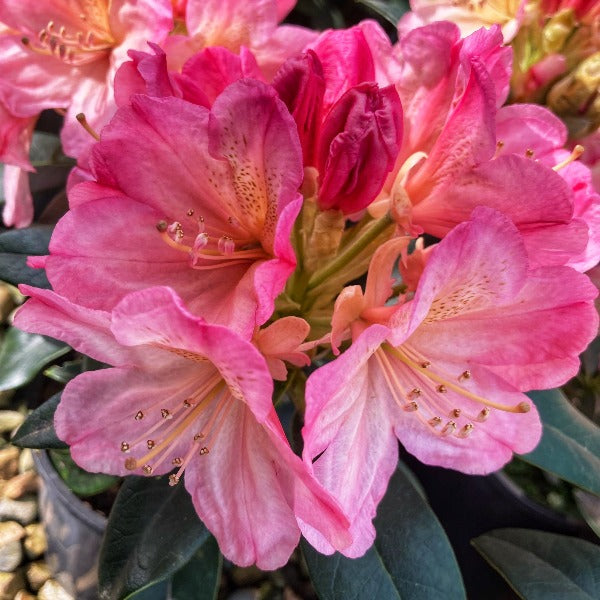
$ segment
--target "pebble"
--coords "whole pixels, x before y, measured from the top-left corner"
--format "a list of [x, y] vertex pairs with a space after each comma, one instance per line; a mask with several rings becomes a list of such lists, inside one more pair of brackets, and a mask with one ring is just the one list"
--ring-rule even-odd
[[12, 296], [7, 286], [2, 284], [0, 287], [0, 323], [4, 323], [16, 305]]
[[10, 410], [0, 410], [0, 433], [11, 432], [20, 426], [23, 422], [25, 418], [24, 415], [19, 412]]
[[36, 600], [36, 597], [25, 590], [19, 590], [15, 596], [14, 595], [14, 600]]
[[20, 454], [19, 460], [19, 464], [18, 468], [20, 474], [34, 469], [34, 466], [32, 450], [27, 448], [22, 450]]
[[31, 560], [38, 558], [46, 552], [47, 548], [47, 542], [45, 533], [43, 527], [40, 523], [33, 523], [25, 527], [26, 537], [23, 544], [27, 557]]
[[2, 491], [2, 496], [11, 499], [17, 499], [28, 493], [32, 493], [38, 491], [38, 478], [34, 471], [29, 470], [19, 474], [7, 481]]
[[42, 587], [45, 582], [51, 578], [51, 573], [47, 564], [43, 561], [37, 561], [29, 564], [26, 570], [26, 575], [30, 588], [37, 592]]
[[52, 579], [48, 579], [40, 589], [38, 593], [38, 600], [75, 600], [58, 582]]
[[14, 573], [6, 573], [0, 572], [0, 600], [13, 600], [17, 592], [26, 587], [23, 575], [21, 571], [18, 571]]
[[18, 474], [19, 448], [10, 445], [0, 451], [0, 478], [7, 480]]
[[23, 551], [21, 541], [25, 534], [25, 530], [20, 524], [13, 521], [0, 523], [0, 571], [5, 572], [9, 572], [15, 570], [21, 563], [23, 556]]
[[16, 521], [22, 525], [27, 525], [31, 523], [36, 519], [38, 511], [37, 500], [13, 500], [8, 498], [4, 498], [0, 500], [0, 521], [5, 521], [9, 520]]

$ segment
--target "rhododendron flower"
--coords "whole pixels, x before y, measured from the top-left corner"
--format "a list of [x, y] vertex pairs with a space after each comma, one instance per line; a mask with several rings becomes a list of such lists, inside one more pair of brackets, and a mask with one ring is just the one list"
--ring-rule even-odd
[[296, 265], [289, 234], [301, 205], [302, 160], [295, 124], [274, 90], [259, 81], [243, 80], [230, 85], [209, 110], [174, 97], [156, 98], [135, 95], [130, 106], [119, 109], [91, 154], [91, 168], [96, 181], [80, 183], [70, 190], [71, 209], [55, 227], [45, 268], [54, 289], [79, 304], [109, 310], [128, 292], [157, 284], [173, 286], [193, 312], [211, 321], [229, 324], [248, 333], [271, 316], [274, 301]]
[[330, 497], [309, 474], [299, 457], [293, 454], [272, 405], [273, 384], [264, 358], [253, 345], [223, 326], [212, 325], [188, 312], [173, 291], [167, 288], [153, 288], [131, 294], [122, 300], [110, 314], [77, 306], [53, 292], [23, 286], [23, 292], [32, 296], [16, 317], [18, 327], [54, 336], [114, 368], [84, 373], [67, 384], [54, 417], [57, 435], [69, 444], [74, 461], [89, 471], [125, 474], [159, 475], [174, 470], [168, 481], [175, 486], [182, 477], [199, 516], [216, 538], [224, 555], [239, 565], [257, 564], [260, 568], [271, 569], [283, 566], [298, 543], [302, 527], [316, 528], [338, 550], [349, 544], [346, 519]]
[[237, 53], [244, 45], [257, 55], [259, 64], [268, 80], [287, 58], [301, 51], [317, 37], [318, 33], [303, 27], [288, 25], [277, 26], [295, 5], [295, 0], [251, 0], [241, 3], [236, 0], [186, 0], [185, 5], [185, 13], [184, 22], [179, 25], [164, 45], [171, 69], [178, 70], [190, 56], [202, 49], [211, 46], [220, 46]]
[[354, 544], [343, 553], [357, 557], [370, 546], [375, 534], [371, 521], [398, 459], [397, 437], [408, 451], [427, 464], [453, 468], [467, 473], [484, 474], [500, 468], [516, 453], [531, 452], [541, 436], [541, 426], [534, 404], [521, 392], [561, 385], [578, 371], [578, 355], [595, 336], [599, 320], [593, 302], [598, 292], [587, 277], [566, 266], [529, 269], [523, 239], [510, 220], [498, 212], [483, 207], [474, 211], [472, 219], [456, 227], [429, 253], [413, 299], [399, 298], [396, 304], [385, 303], [392, 294], [392, 267], [408, 241], [398, 237], [381, 246], [372, 261], [364, 294], [358, 286], [347, 287], [337, 299], [333, 321], [332, 344], [351, 334], [352, 344], [339, 358], [315, 371], [307, 381], [304, 458], [309, 464], [315, 457], [314, 472], [318, 479], [338, 498], [351, 519]]
[[[321, 210], [336, 209], [346, 214], [356, 213], [368, 206], [381, 190], [386, 177], [393, 167], [402, 139], [402, 111], [398, 94], [392, 85], [382, 89], [375, 83], [360, 83], [345, 90], [329, 89], [330, 80], [316, 52], [311, 50], [301, 56], [288, 60], [276, 74], [273, 85], [288, 107], [297, 124], [303, 151], [304, 166], [317, 168], [318, 177], [316, 199]], [[333, 93], [339, 96], [331, 106], [326, 100]], [[337, 72], [343, 71], [345, 67], [339, 63]], [[367, 76], [375, 74], [372, 67]], [[367, 46], [363, 52], [369, 53]]]
[[412, 11], [404, 15], [397, 26], [401, 35], [412, 29], [437, 21], [452, 21], [458, 25], [464, 37], [483, 27], [490, 27], [496, 24], [501, 26], [505, 42], [509, 42], [516, 34], [522, 21], [526, 18], [526, 10], [527, 0], [410, 0], [410, 6]]
[[[38, 0], [5, 0], [0, 5], [0, 105], [15, 118], [34, 120], [43, 109], [67, 109], [61, 136], [65, 153], [76, 157], [92, 140], [74, 117], [83, 112], [91, 126], [98, 129], [108, 120], [115, 110], [112, 85], [116, 69], [127, 57], [127, 48], [144, 48], [147, 40], [162, 41], [173, 27], [171, 3], [167, 0], [132, 0], [77, 2]], [[5, 187], [6, 202], [15, 207], [11, 214], [21, 216], [5, 223], [11, 225], [24, 226], [29, 224], [32, 214], [29, 192], [22, 192], [27, 180], [24, 173], [17, 177], [22, 184], [16, 196], [14, 187]], [[4, 155], [1, 160], [28, 169], [29, 161], [25, 166]]]
[[[425, 232], [440, 238], [466, 219], [476, 206], [483, 205], [502, 211], [512, 219], [523, 235], [533, 265], [565, 264], [585, 250], [587, 235], [585, 222], [574, 218], [576, 211], [573, 190], [560, 169], [556, 173], [551, 167], [560, 165], [562, 160], [547, 166], [531, 158], [529, 153], [502, 152], [504, 141], [496, 130], [497, 108], [504, 98], [508, 85], [510, 49], [502, 47], [499, 29], [481, 30], [461, 41], [457, 27], [449, 23], [437, 23], [411, 32], [399, 42], [406, 70], [397, 85], [405, 114], [405, 137], [396, 165], [373, 209], [373, 214], [390, 209], [401, 227], [411, 234]], [[525, 120], [513, 122], [515, 134], [528, 126]], [[586, 202], [595, 203], [597, 198], [591, 196]]]

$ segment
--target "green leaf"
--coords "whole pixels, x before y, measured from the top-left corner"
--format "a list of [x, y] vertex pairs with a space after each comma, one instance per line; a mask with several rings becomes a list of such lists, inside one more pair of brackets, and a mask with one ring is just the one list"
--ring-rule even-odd
[[76, 464], [71, 457], [69, 450], [57, 449], [49, 450], [49, 456], [54, 467], [65, 483], [75, 494], [81, 497], [89, 497], [107, 490], [116, 485], [121, 478], [101, 473], [91, 473], [83, 469]]
[[32, 269], [26, 265], [27, 257], [31, 255], [45, 255], [49, 252], [48, 247], [53, 227], [46, 225], [35, 225], [25, 229], [13, 229], [0, 234], [0, 279], [14, 285], [25, 283], [36, 287], [49, 288], [50, 285], [43, 269]]
[[28, 333], [15, 328], [9, 328], [1, 342], [0, 353], [0, 391], [17, 388], [31, 381], [43, 367], [47, 363], [65, 354], [70, 350], [69, 346], [62, 343], [40, 335]]
[[54, 414], [61, 398], [61, 392], [54, 395], [38, 408], [31, 412], [12, 438], [11, 443], [16, 446], [24, 448], [49, 449], [54, 448], [56, 449], [69, 447], [64, 442], [57, 437], [54, 426]]
[[396, 26], [401, 16], [409, 10], [408, 0], [354, 0], [357, 2], [366, 6], [393, 25]]
[[374, 523], [377, 533], [374, 545], [363, 557], [351, 560], [338, 553], [331, 556], [320, 555], [303, 540], [302, 546], [313, 584], [321, 600], [360, 600], [367, 598], [382, 600], [421, 600], [444, 599], [460, 600], [466, 597], [459, 570], [452, 549], [443, 529], [419, 489], [415, 487], [412, 477], [398, 469], [391, 479], [385, 496], [379, 506]]
[[473, 546], [509, 584], [521, 598], [528, 600], [594, 600], [600, 598], [600, 547], [589, 542], [576, 538], [534, 530], [518, 529], [498, 529], [472, 540]]
[[560, 390], [532, 391], [528, 395], [534, 400], [543, 424], [543, 433], [541, 441], [533, 452], [523, 455], [522, 459], [590, 492], [600, 495], [600, 429], [570, 404]]
[[172, 600], [215, 600], [217, 596], [221, 579], [222, 557], [217, 542], [211, 535], [186, 565], [175, 574], [172, 581]]
[[100, 554], [99, 575], [100, 599], [105, 600], [121, 600], [130, 598], [132, 594], [169, 577], [186, 564], [210, 535], [196, 514], [190, 496], [181, 483], [173, 487], [169, 486], [167, 477], [155, 478], [132, 476], [125, 479], [109, 517], [107, 529]]
[[573, 494], [579, 510], [586, 522], [598, 537], [600, 537], [600, 498], [582, 490], [574, 490]]
[[82, 372], [82, 360], [76, 360], [74, 361], [67, 361], [60, 365], [53, 365], [44, 370], [44, 375], [49, 378], [62, 384], [66, 384]]

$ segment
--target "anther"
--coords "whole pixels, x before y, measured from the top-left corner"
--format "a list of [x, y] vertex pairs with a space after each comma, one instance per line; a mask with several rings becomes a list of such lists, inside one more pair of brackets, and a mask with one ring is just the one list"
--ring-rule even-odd
[[534, 155], [534, 151], [531, 149], [527, 149], [525, 152], [525, 156], [528, 158], [532, 158]]
[[496, 144], [497, 149], [499, 150], [503, 148], [505, 144], [504, 143], [503, 141], [499, 140], [498, 140]]
[[136, 469], [137, 467], [137, 463], [136, 459], [132, 458], [127, 458], [124, 464], [124, 465], [127, 470], [131, 470], [132, 471]]
[[208, 245], [209, 241], [209, 235], [205, 232], [200, 232], [196, 237], [192, 247], [192, 252], [199, 252]]
[[164, 408], [162, 409], [161, 410], [161, 417], [164, 419], [168, 419], [172, 418], [172, 416], [169, 410]]
[[218, 242], [218, 250], [222, 255], [230, 256], [234, 253], [235, 249], [235, 244], [232, 238], [228, 236], [222, 236]]
[[203, 433], [198, 433], [194, 435], [194, 441], [197, 441], [205, 437]]
[[478, 422], [483, 422], [487, 420], [491, 412], [489, 408], [485, 407], [480, 412], [477, 417]]
[[[85, 113], [79, 113], [75, 116], [77, 120], [87, 133], [97, 141], [99, 141], [100, 137], [98, 133], [90, 126], [84, 114]], [[51, 46], [52, 48], [52, 43]]]
[[172, 464], [175, 466], [178, 466], [182, 464], [183, 460], [181, 457], [176, 457], [172, 460]]
[[405, 404], [403, 408], [403, 409], [408, 412], [413, 412], [418, 410], [418, 404], [414, 401]]
[[430, 361], [424, 361], [420, 363], [421, 368], [425, 369], [429, 367], [431, 365]]
[[465, 438], [469, 436], [474, 428], [473, 424], [467, 422], [459, 432], [457, 435], [462, 438]]
[[200, 455], [205, 455], [209, 453], [209, 448], [207, 447], [202, 447], [199, 452]]
[[130, 445], [126, 442], [121, 442], [121, 451], [125, 453], [130, 451]]
[[450, 416], [455, 418], [459, 418], [461, 414], [461, 409], [457, 408], [455, 408], [450, 412]]
[[167, 222], [163, 220], [161, 220], [156, 224], [156, 228], [160, 233], [164, 233], [167, 230], [168, 226]]
[[183, 406], [186, 408], [190, 408], [192, 405], [189, 401], [187, 399], [183, 401]]
[[585, 149], [581, 144], [577, 144], [574, 148], [570, 155], [563, 161], [551, 168], [556, 171], [561, 169], [579, 158], [583, 153]]
[[152, 474], [153, 470], [151, 466], [149, 464], [145, 464], [142, 468], [142, 471], [147, 475], [148, 475]]
[[26, 46], [27, 46], [31, 43], [30, 42], [29, 38], [25, 37], [22, 37], [21, 39], [21, 43]]
[[174, 486], [178, 484], [179, 480], [179, 477], [175, 474], [171, 474], [169, 477], [169, 484], [170, 486]]
[[168, 225], [167, 229], [168, 233], [172, 235], [176, 240], [181, 240], [184, 236], [183, 228], [180, 222], [176, 221]]
[[436, 416], [428, 420], [429, 425], [435, 428], [441, 424], [442, 420], [439, 416]]
[[146, 443], [148, 449], [152, 449], [155, 445], [155, 444], [154, 440], [148, 439]]
[[529, 412], [531, 407], [529, 403], [527, 402], [520, 402], [517, 407], [521, 413], [525, 413]]
[[422, 391], [418, 388], [414, 388], [410, 391], [409, 396], [409, 397], [416, 396], [420, 396], [422, 393]]
[[436, 387], [436, 391], [439, 393], [447, 393], [447, 389], [445, 385], [441, 384]]
[[459, 381], [471, 379], [471, 373], [469, 370], [465, 370], [458, 378]]
[[441, 434], [445, 436], [450, 434], [454, 432], [456, 429], [456, 423], [453, 421], [448, 421], [444, 427], [441, 432]]
[[136, 419], [134, 420], [141, 420], [144, 418], [144, 414], [140, 409], [136, 414], [134, 418]]
[[188, 217], [192, 217], [194, 214], [194, 210], [195, 209], [191, 208], [186, 212], [188, 213], [186, 213]]

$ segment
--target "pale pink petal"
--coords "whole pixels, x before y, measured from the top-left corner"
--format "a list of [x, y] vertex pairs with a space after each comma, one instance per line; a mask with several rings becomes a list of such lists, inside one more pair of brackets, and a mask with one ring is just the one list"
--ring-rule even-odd
[[[387, 328], [375, 325], [364, 332], [342, 356], [311, 374], [306, 387], [307, 407], [303, 431], [304, 445], [303, 457], [309, 463], [318, 456], [313, 466], [317, 479], [337, 498], [351, 523], [350, 531], [354, 539], [352, 545], [341, 552], [350, 557], [362, 556], [372, 543], [376, 534], [372, 522], [379, 502], [383, 496], [389, 479], [397, 464], [398, 450], [393, 428], [394, 419], [388, 392], [382, 385], [371, 356], [385, 337]], [[333, 551], [316, 535], [307, 538], [322, 552], [329, 553]]]
[[6, 163], [17, 166], [28, 171], [33, 170], [29, 161], [29, 148], [33, 129], [36, 118], [24, 118], [16, 117], [6, 110], [6, 108], [0, 102], [0, 162]]
[[26, 331], [50, 336], [64, 341], [80, 352], [84, 353], [99, 361], [115, 365], [137, 364], [138, 360], [135, 353], [117, 343], [110, 331], [110, 313], [89, 309], [73, 303], [54, 292], [22, 285], [21, 292], [30, 298], [15, 316], [15, 326]]
[[8, 227], [12, 226], [20, 228], [29, 226], [33, 219], [33, 202], [29, 185], [29, 178], [27, 172], [19, 167], [6, 164], [3, 168], [3, 175], [4, 207], [2, 215], [4, 223]]
[[255, 335], [255, 343], [263, 355], [268, 359], [272, 357], [276, 357], [282, 360], [289, 360], [298, 366], [306, 366], [310, 364], [310, 360], [306, 355], [298, 350], [298, 348], [306, 338], [310, 330], [310, 326], [304, 319], [292, 316], [276, 319], [272, 324], [261, 330]]
[[348, 335], [350, 325], [359, 318], [361, 313], [365, 307], [365, 298], [361, 286], [357, 285], [344, 287], [338, 295], [336, 299], [331, 324], [331, 344], [334, 354], [339, 354], [339, 347], [344, 340]]

